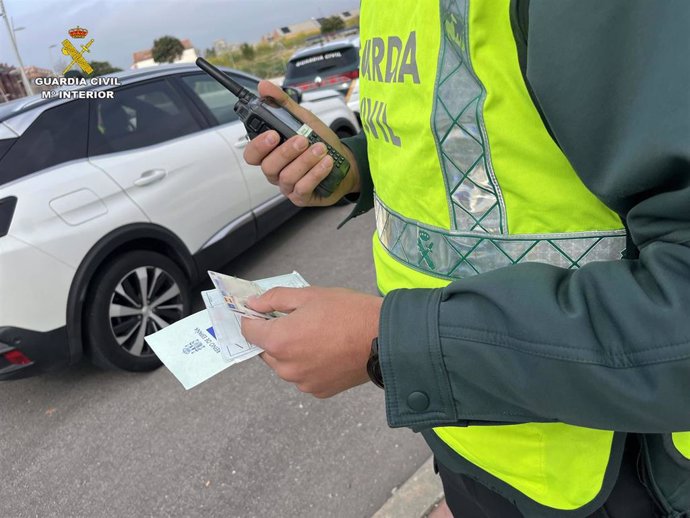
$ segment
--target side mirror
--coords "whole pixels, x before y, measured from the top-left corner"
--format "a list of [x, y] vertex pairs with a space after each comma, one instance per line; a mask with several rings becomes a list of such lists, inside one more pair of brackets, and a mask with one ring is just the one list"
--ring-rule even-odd
[[302, 92], [298, 89], [290, 87], [282, 87], [282, 88], [288, 95], [292, 99], [299, 104], [302, 102]]

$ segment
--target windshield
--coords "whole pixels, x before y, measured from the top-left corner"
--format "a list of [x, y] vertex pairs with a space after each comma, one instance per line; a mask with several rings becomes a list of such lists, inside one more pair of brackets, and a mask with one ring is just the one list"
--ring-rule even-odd
[[310, 80], [319, 75], [330, 75], [348, 71], [357, 70], [359, 66], [359, 58], [357, 49], [354, 47], [347, 47], [339, 49], [329, 50], [322, 52], [296, 58], [289, 62], [286, 75], [286, 80]]

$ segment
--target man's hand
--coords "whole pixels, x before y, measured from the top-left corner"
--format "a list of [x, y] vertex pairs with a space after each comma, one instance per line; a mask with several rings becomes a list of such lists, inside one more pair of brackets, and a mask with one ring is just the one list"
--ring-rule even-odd
[[283, 380], [297, 384], [298, 389], [320, 398], [326, 398], [368, 381], [366, 367], [373, 338], [377, 336], [382, 298], [340, 288], [307, 287], [303, 288], [275, 288], [254, 299], [250, 299], [248, 306], [259, 312], [279, 311], [290, 314], [271, 320], [242, 319], [242, 333], [247, 340], [263, 349], [262, 358]]
[[314, 194], [315, 187], [326, 177], [333, 167], [333, 160], [327, 153], [326, 147], [322, 142], [310, 146], [308, 141], [303, 135], [296, 135], [277, 147], [280, 137], [276, 131], [270, 130], [254, 138], [246, 147], [244, 153], [244, 160], [251, 165], [261, 165], [261, 169], [270, 183], [279, 186], [281, 192], [297, 206], [323, 206], [332, 205], [346, 194], [359, 191], [359, 175], [355, 159], [351, 151], [341, 143], [336, 134], [310, 111], [300, 106], [280, 88], [268, 81], [260, 81], [258, 89], [260, 95], [273, 97], [277, 103], [291, 111], [295, 116], [310, 126], [323, 139], [327, 142], [349, 161], [350, 169], [334, 193], [326, 199]]

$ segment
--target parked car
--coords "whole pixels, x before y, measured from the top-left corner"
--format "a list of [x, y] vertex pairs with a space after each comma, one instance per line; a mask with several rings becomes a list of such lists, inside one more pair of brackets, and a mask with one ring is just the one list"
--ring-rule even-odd
[[298, 51], [289, 60], [283, 86], [296, 88], [303, 92], [325, 89], [334, 89], [344, 96], [348, 106], [356, 115], [359, 120], [359, 37], [307, 47]]
[[[90, 88], [95, 91], [114, 90], [113, 98], [64, 100], [35, 97], [0, 105], [0, 379], [17, 378], [76, 362], [84, 352], [97, 365], [136, 371], [155, 369], [160, 363], [143, 338], [190, 313], [190, 289], [208, 270], [237, 256], [296, 212], [296, 208], [256, 168], [243, 162], [242, 152], [248, 141], [245, 130], [233, 110], [234, 96], [193, 65], [172, 65], [116, 74], [121, 86]], [[304, 96], [303, 103], [339, 134], [356, 134], [357, 122], [338, 93], [328, 92]], [[256, 92], [257, 78], [226, 69], [240, 83]]]

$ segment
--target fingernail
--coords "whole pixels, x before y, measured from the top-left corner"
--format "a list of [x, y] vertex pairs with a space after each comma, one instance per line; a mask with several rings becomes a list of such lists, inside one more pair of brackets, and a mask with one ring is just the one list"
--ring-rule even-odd
[[321, 143], [317, 143], [319, 144], [315, 144], [312, 148], [312, 153], [317, 156], [321, 156], [325, 154], [326, 152], [326, 146]]
[[271, 132], [267, 135], [266, 140], [269, 145], [273, 145], [277, 144], [279, 139], [277, 134], [275, 132]]
[[301, 152], [305, 150], [308, 146], [308, 141], [304, 138], [299, 138], [294, 141], [294, 149]]
[[321, 167], [323, 170], [327, 170], [331, 169], [333, 165], [332, 158], [328, 156], [321, 161]]

